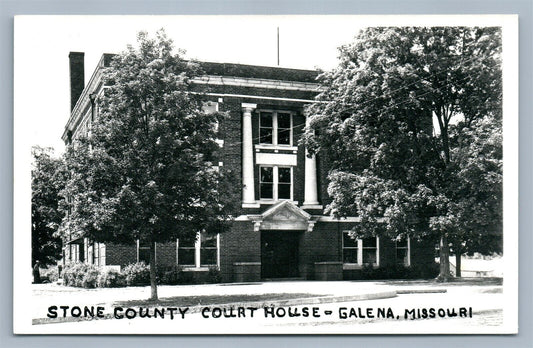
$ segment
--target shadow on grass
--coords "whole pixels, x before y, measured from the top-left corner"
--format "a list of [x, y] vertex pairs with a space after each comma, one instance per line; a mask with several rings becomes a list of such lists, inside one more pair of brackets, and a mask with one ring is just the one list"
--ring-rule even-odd
[[323, 297], [327, 295], [304, 293], [269, 293], [267, 294], [262, 294], [248, 295], [244, 294], [228, 295], [216, 295], [194, 296], [177, 296], [161, 298], [157, 301], [153, 301], [148, 299], [144, 300], [136, 300], [116, 302], [114, 305], [119, 306], [126, 306], [130, 307], [137, 306], [147, 307], [154, 306], [182, 307], [199, 306], [220, 305], [232, 303], [249, 302], [258, 302], [262, 301], [266, 302], [271, 301], [301, 298]]
[[453, 278], [448, 282], [439, 282], [434, 279], [424, 280], [399, 280], [383, 281], [383, 283], [388, 285], [407, 286], [417, 285], [440, 286], [485, 286], [490, 285], [494, 286], [503, 284], [503, 278], [495, 277], [487, 277], [483, 278], [479, 277], [477, 278]]

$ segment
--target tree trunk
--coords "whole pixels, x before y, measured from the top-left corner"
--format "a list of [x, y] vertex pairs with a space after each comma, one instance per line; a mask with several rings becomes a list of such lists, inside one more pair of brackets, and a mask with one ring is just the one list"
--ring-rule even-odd
[[458, 248], [456, 248], [455, 256], [456, 260], [456, 277], [461, 277], [461, 250]]
[[442, 282], [448, 282], [451, 278], [450, 272], [449, 253], [449, 248], [448, 239], [446, 235], [441, 236], [439, 252], [440, 262], [440, 272], [436, 280]]
[[158, 300], [157, 288], [156, 267], [156, 253], [155, 255], [156, 249], [156, 245], [155, 241], [151, 241], [150, 244], [150, 261], [149, 259], [150, 267], [150, 275], [151, 291], [151, 295], [150, 300], [154, 300], [154, 301]]

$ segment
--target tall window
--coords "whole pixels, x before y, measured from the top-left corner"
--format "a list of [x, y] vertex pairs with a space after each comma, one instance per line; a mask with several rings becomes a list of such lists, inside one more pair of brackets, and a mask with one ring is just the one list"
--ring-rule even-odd
[[145, 242], [141, 242], [140, 240], [137, 240], [137, 262], [143, 262], [148, 265], [150, 260], [150, 247], [149, 243]]
[[[211, 114], [215, 113], [219, 111], [219, 103], [217, 102], [211, 101], [207, 101], [202, 104], [202, 111], [206, 114]], [[223, 147], [224, 143], [224, 139], [218, 139], [217, 137], [216, 142], [218, 143], [219, 147]], [[219, 131], [219, 124], [218, 119], [214, 126], [214, 131], [218, 133]]]
[[410, 264], [410, 240], [407, 236], [407, 238], [403, 238], [400, 240], [396, 241], [396, 263], [400, 265], [409, 266]]
[[350, 238], [349, 231], [343, 231], [343, 243], [342, 247], [343, 255], [343, 264], [350, 266], [361, 266], [365, 264], [370, 264], [375, 266], [379, 265], [379, 237], [374, 237], [359, 239]]
[[344, 232], [343, 235], [343, 263], [348, 264], [358, 264], [358, 240], [351, 238], [348, 232]]
[[260, 199], [274, 199], [274, 175], [273, 173], [274, 167], [260, 167]]
[[278, 199], [291, 199], [291, 168], [289, 167], [278, 167], [278, 189], [277, 191], [278, 195]]
[[186, 267], [194, 268], [214, 266], [218, 266], [219, 260], [219, 235], [209, 235], [202, 233], [197, 235], [196, 239], [190, 240], [181, 239], [177, 241], [178, 246], [177, 251], [177, 255], [178, 265]]
[[366, 238], [362, 240], [363, 258], [363, 264], [377, 264], [377, 240], [374, 236], [374, 238]]
[[282, 145], [292, 145], [292, 114], [288, 112], [281, 112], [261, 111], [259, 119], [259, 143], [263, 144]]
[[216, 266], [217, 264], [218, 242], [217, 244], [218, 239], [218, 235], [211, 235], [201, 234], [200, 253], [200, 266]]
[[261, 112], [260, 115], [260, 123], [259, 121], [260, 130], [259, 134], [260, 138], [260, 143], [273, 144], [273, 114], [270, 112]]
[[260, 199], [271, 199], [275, 200], [282, 199], [292, 200], [292, 167], [266, 166], [260, 166], [260, 176], [259, 180], [260, 186]]
[[287, 113], [277, 113], [277, 143], [283, 145], [291, 145], [291, 114]]
[[195, 267], [196, 263], [195, 259], [196, 249], [196, 244], [195, 239], [189, 240], [183, 239], [178, 240], [178, 258], [177, 256], [178, 264], [187, 267]]

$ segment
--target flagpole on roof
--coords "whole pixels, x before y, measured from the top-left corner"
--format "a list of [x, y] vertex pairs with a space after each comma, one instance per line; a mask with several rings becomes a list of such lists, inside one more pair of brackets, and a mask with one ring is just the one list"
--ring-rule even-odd
[[279, 52], [279, 25], [277, 28], [277, 63], [278, 67], [280, 65]]

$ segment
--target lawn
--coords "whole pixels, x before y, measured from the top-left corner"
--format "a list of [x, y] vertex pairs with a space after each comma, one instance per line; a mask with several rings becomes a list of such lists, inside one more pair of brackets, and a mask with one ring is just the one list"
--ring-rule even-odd
[[142, 307], [153, 307], [157, 306], [176, 307], [208, 306], [211, 305], [220, 305], [232, 303], [255, 302], [269, 302], [283, 300], [302, 298], [323, 297], [328, 295], [311, 293], [267, 293], [265, 294], [255, 294], [249, 295], [245, 294], [223, 295], [184, 296], [175, 296], [162, 298], [156, 301], [148, 300], [136, 300], [122, 301], [114, 303], [115, 306]]

